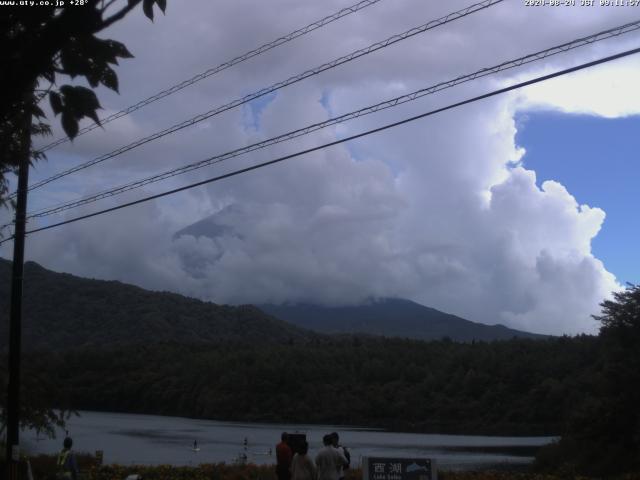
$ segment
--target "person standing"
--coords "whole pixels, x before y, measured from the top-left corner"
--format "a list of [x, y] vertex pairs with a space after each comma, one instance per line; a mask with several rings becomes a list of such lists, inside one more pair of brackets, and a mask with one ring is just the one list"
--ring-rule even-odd
[[317, 468], [317, 474], [318, 480], [339, 480], [339, 475], [343, 468], [347, 465], [347, 461], [343, 454], [333, 446], [333, 436], [329, 434], [323, 437], [323, 442], [324, 446], [318, 453], [315, 460]]
[[339, 443], [339, 434], [336, 432], [334, 432], [330, 434], [331, 436], [332, 444], [335, 449], [339, 451], [346, 460], [345, 464], [340, 466], [338, 470], [338, 480], [344, 480], [345, 474], [345, 470], [349, 468], [350, 464], [350, 454], [348, 450]]
[[57, 473], [56, 478], [59, 480], [77, 480], [78, 470], [76, 459], [72, 450], [71, 450], [73, 443], [72, 439], [67, 436], [63, 442], [63, 448], [58, 457], [57, 462]]
[[276, 473], [279, 480], [291, 480], [291, 471], [290, 471], [293, 454], [292, 450], [288, 443], [289, 436], [285, 431], [281, 435], [281, 442], [276, 445], [276, 460], [277, 458]]
[[315, 464], [308, 455], [308, 444], [305, 440], [300, 446], [300, 451], [293, 456], [291, 467], [291, 480], [316, 480], [316, 468]]

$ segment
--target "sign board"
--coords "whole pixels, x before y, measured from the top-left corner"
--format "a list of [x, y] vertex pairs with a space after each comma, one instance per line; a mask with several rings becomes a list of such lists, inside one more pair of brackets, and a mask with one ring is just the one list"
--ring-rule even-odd
[[418, 458], [399, 458], [377, 457], [363, 457], [363, 480], [437, 480], [436, 462], [432, 459]]
[[14, 462], [18, 462], [20, 459], [20, 446], [17, 444], [13, 444], [11, 447], [11, 458]]

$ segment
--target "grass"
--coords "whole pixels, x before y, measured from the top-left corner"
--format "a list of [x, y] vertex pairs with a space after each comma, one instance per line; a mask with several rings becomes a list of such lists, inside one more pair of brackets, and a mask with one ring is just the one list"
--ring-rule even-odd
[[[204, 464], [197, 466], [172, 466], [168, 465], [152, 466], [132, 466], [110, 465], [102, 466], [98, 465], [94, 456], [87, 454], [78, 454], [77, 458], [80, 471], [80, 480], [123, 480], [130, 474], [140, 474], [143, 480], [277, 480], [273, 466], [216, 464]], [[441, 471], [438, 475], [438, 480], [592, 480], [585, 477], [580, 477], [569, 474], [554, 475], [525, 472], [502, 471], [456, 472]], [[34, 480], [54, 480], [56, 457], [49, 455], [40, 455], [30, 458]], [[345, 480], [362, 480], [362, 469], [349, 469], [347, 473]], [[616, 480], [640, 480], [640, 473], [616, 478]]]

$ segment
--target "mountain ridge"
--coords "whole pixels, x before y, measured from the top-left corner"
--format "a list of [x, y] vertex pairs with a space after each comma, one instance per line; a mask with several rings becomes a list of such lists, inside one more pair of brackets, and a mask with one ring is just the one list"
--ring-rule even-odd
[[425, 306], [409, 300], [394, 298], [381, 298], [360, 306], [326, 307], [309, 304], [286, 304], [282, 305], [258, 304], [258, 308], [273, 316], [303, 328], [326, 334], [364, 334], [423, 340], [438, 340], [447, 337], [456, 342], [506, 340], [514, 337], [521, 338], [541, 339], [549, 336], [512, 329], [500, 324], [490, 325], [475, 322]]
[[[94, 280], [51, 271], [34, 262], [26, 262], [23, 301], [23, 347], [27, 350], [41, 349], [52, 350], [86, 347], [110, 347], [169, 342], [192, 344], [226, 342], [270, 342], [309, 341], [318, 335], [269, 316], [252, 305], [237, 306], [219, 305], [168, 292], [154, 292], [116, 281]], [[4, 319], [8, 318], [11, 266], [11, 261], [0, 259], [0, 313]], [[0, 339], [8, 337], [8, 321], [0, 321]]]
[[[472, 322], [407, 300], [397, 299], [382, 299], [367, 305], [343, 307], [245, 305], [239, 306], [220, 305], [168, 292], [156, 292], [116, 281], [95, 280], [51, 271], [34, 262], [25, 262], [23, 344], [24, 350], [63, 350], [71, 348], [121, 347], [169, 342], [188, 344], [214, 344], [222, 342], [257, 343], [284, 343], [317, 341], [329, 334], [399, 337], [420, 340], [439, 340], [448, 336], [451, 340], [466, 342], [474, 340], [488, 341], [521, 338], [545, 338], [545, 336], [516, 331], [503, 326], [489, 326]], [[0, 259], [0, 313], [4, 319], [8, 318], [11, 266], [11, 261]], [[8, 321], [0, 321], [0, 339], [8, 337]], [[6, 342], [1, 342], [0, 350], [6, 349]]]

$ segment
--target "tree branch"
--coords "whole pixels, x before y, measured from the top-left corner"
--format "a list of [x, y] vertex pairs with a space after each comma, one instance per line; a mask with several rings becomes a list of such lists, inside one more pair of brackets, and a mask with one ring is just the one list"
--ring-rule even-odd
[[118, 12], [108, 18], [103, 20], [100, 30], [101, 30], [120, 20], [125, 16], [139, 4], [143, 0], [131, 0], [127, 6], [123, 8]]
[[109, 0], [105, 6], [104, 1], [103, 2], [101, 9], [101, 11], [104, 15], [104, 12], [114, 4], [117, 0]]

